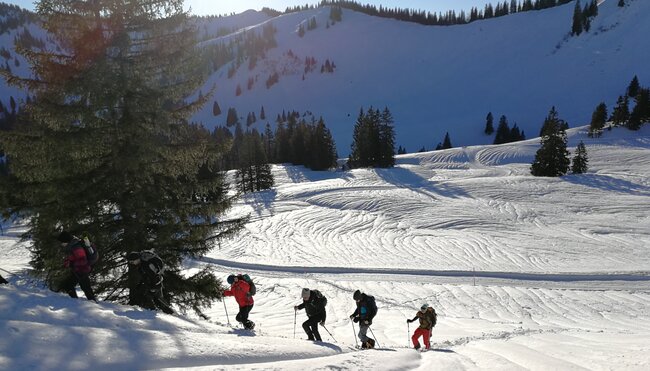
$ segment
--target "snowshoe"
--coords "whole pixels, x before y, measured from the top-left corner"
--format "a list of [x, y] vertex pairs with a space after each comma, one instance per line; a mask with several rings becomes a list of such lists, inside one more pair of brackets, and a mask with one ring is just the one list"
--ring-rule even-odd
[[244, 329], [250, 330], [254, 330], [255, 326], [255, 323], [251, 321], [247, 321], [245, 325], [244, 324]]

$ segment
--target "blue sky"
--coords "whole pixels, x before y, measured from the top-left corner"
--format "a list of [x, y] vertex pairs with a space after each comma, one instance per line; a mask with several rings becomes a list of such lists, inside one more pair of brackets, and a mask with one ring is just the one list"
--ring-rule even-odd
[[[319, 2], [318, 0], [234, 0], [227, 1], [216, 0], [186, 0], [185, 5], [191, 7], [194, 14], [204, 15], [238, 13], [250, 9], [254, 9], [258, 10], [264, 7], [268, 7], [278, 10], [283, 10], [289, 6], [309, 4], [315, 4]], [[382, 5], [391, 8], [395, 7], [404, 8], [420, 9], [437, 12], [451, 10], [468, 10], [473, 6], [481, 8], [487, 3], [491, 3], [495, 4], [503, 1], [479, 0], [357, 0], [357, 2], [364, 4]], [[35, 1], [30, 0], [3, 0], [4, 2], [18, 5], [24, 8], [33, 9]]]

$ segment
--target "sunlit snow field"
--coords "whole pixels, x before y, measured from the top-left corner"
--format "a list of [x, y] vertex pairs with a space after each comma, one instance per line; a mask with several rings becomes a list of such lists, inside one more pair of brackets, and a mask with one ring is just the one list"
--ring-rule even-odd
[[[222, 242], [202, 261], [187, 261], [188, 270], [207, 263], [224, 277], [231, 272], [247, 272], [257, 281], [258, 291], [251, 318], [258, 325], [254, 336], [235, 325], [236, 303], [231, 299], [206, 311], [211, 321], [181, 315], [173, 316], [102, 302], [95, 304], [39, 289], [39, 284], [28, 277], [26, 243], [17, 243], [22, 226], [5, 224], [0, 243], [1, 272], [12, 284], [0, 287], [0, 370], [219, 369], [301, 370], [322, 369], [422, 370], [441, 369], [589, 369], [644, 370], [650, 368], [650, 154], [650, 126], [638, 132], [616, 129], [595, 140], [586, 137], [586, 128], [569, 129], [571, 152], [581, 139], [587, 144], [590, 168], [588, 174], [551, 178], [530, 177], [528, 169], [538, 145], [538, 139], [505, 145], [471, 147], [399, 156], [394, 169], [315, 172], [292, 166], [274, 166], [276, 185], [272, 190], [244, 197], [230, 215], [251, 215], [251, 221], [237, 238]], [[354, 309], [352, 294], [356, 288], [376, 297], [379, 311], [372, 329], [380, 347], [376, 350], [357, 351], [352, 325], [348, 318]], [[306, 341], [300, 324], [307, 318], [302, 310], [294, 317], [293, 306], [299, 303], [302, 286], [321, 290], [328, 298], [327, 330], [320, 328], [325, 344]], [[410, 349], [407, 321], [423, 302], [433, 306], [439, 314], [430, 352], [420, 353]]]

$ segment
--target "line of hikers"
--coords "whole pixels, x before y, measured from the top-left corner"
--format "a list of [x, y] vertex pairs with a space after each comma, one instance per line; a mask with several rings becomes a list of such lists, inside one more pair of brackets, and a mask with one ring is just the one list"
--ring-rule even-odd
[[[304, 309], [308, 319], [301, 325], [309, 341], [322, 341], [318, 326], [319, 324], [327, 330], [325, 323], [327, 316], [326, 306], [327, 298], [318, 290], [303, 288], [301, 294], [303, 302], [294, 306], [294, 312]], [[255, 323], [248, 319], [250, 313], [254, 305], [255, 285], [247, 274], [232, 274], [227, 277], [227, 281], [232, 287], [224, 292], [224, 296], [234, 296], [239, 306], [239, 312], [235, 319], [242, 324], [245, 329], [251, 329], [255, 328]], [[358, 336], [362, 349], [370, 349], [375, 347], [376, 341], [368, 336], [367, 333], [377, 313], [377, 307], [375, 298], [357, 290], [352, 294], [356, 304], [356, 309], [349, 317], [353, 322], [359, 324]], [[413, 319], [407, 319], [407, 324], [419, 319], [419, 326], [415, 331], [411, 339], [416, 350], [420, 348], [419, 338], [423, 337], [425, 349], [430, 349], [430, 339], [433, 327], [437, 324], [437, 316], [435, 310], [424, 303]]]
[[[87, 238], [79, 238], [66, 231], [59, 233], [58, 239], [66, 254], [64, 265], [70, 272], [63, 282], [62, 289], [74, 298], [78, 298], [75, 287], [78, 283], [87, 299], [97, 301], [90, 283], [89, 274], [98, 258], [97, 251]], [[165, 300], [163, 292], [163, 282], [164, 262], [151, 249], [138, 252], [130, 252], [125, 257], [129, 265], [138, 271], [140, 278], [139, 289], [149, 297], [157, 308], [168, 314], [175, 313], [169, 303]], [[253, 330], [256, 324], [248, 318], [254, 305], [255, 285], [247, 274], [231, 274], [226, 278], [230, 288], [223, 291], [223, 297], [233, 296], [240, 307], [236, 319], [246, 329]], [[314, 341], [322, 341], [318, 328], [319, 324], [325, 327], [327, 298], [319, 291], [303, 288], [301, 294], [303, 300], [301, 304], [294, 306], [294, 311], [305, 309], [308, 319], [302, 325], [308, 339]], [[364, 349], [374, 348], [376, 341], [366, 335], [377, 313], [375, 298], [357, 290], [353, 294], [357, 309], [348, 317], [354, 322], [359, 324], [358, 337]], [[407, 319], [407, 325], [419, 319], [419, 326], [415, 331], [411, 339], [415, 350], [420, 348], [419, 338], [423, 337], [425, 349], [430, 349], [430, 340], [432, 329], [436, 324], [437, 317], [434, 309], [424, 303], [413, 319]]]

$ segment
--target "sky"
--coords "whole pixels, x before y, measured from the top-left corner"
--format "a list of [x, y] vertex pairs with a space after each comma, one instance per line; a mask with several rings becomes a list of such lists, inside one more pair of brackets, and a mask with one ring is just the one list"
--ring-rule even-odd
[[[189, 0], [184, 3], [191, 8], [193, 13], [199, 15], [214, 15], [229, 14], [233, 12], [239, 13], [249, 9], [259, 10], [263, 7], [267, 7], [278, 10], [283, 10], [287, 7], [308, 4], [316, 4], [320, 1], [306, 0], [232, 0], [228, 1], [214, 0]], [[435, 12], [451, 10], [468, 10], [473, 6], [481, 8], [488, 3], [492, 3], [496, 4], [497, 1], [484, 0], [359, 0], [358, 3], [365, 4], [382, 5], [389, 8], [393, 7], [419, 9]], [[34, 1], [30, 0], [4, 0], [4, 2], [18, 5], [24, 8], [30, 9], [34, 8]]]

